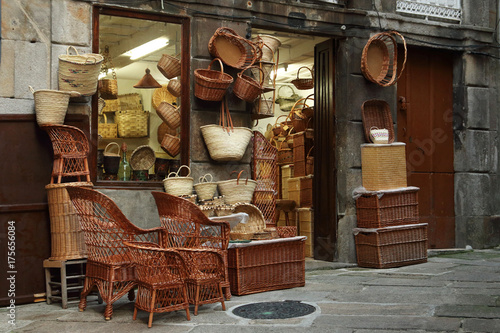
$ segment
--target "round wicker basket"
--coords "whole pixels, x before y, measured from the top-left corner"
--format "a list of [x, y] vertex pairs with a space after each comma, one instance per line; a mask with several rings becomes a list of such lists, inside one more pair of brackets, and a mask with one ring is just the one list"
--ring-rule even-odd
[[180, 60], [175, 57], [171, 56], [167, 54], [163, 54], [161, 59], [158, 61], [157, 66], [158, 70], [168, 79], [171, 79], [180, 75], [181, 73], [181, 67]]
[[262, 213], [259, 208], [249, 203], [239, 203], [234, 205], [233, 213], [244, 213], [248, 214], [249, 218], [246, 223], [240, 223], [233, 228], [230, 232], [230, 239], [235, 240], [243, 240], [252, 239], [255, 233], [262, 232], [266, 227], [265, 219]]
[[[199, 183], [194, 185], [194, 188], [200, 200], [208, 200], [213, 199], [214, 196], [217, 189], [217, 183], [212, 181], [213, 180], [213, 176], [211, 174], [207, 174], [199, 178]], [[210, 180], [207, 179], [207, 176], [210, 176]]]
[[130, 159], [130, 164], [133, 170], [148, 170], [154, 165], [155, 159], [155, 154], [153, 149], [148, 145], [143, 145], [136, 148], [132, 153]]
[[179, 107], [175, 107], [175, 106], [171, 104], [166, 102], [161, 102], [156, 111], [158, 115], [170, 128], [177, 129], [180, 125], [181, 119], [179, 111]]
[[157, 109], [161, 102], [166, 102], [172, 104], [176, 102], [176, 98], [168, 91], [167, 86], [169, 85], [163, 85], [162, 88], [156, 88], [153, 93], [152, 99], [152, 103], [155, 110]]

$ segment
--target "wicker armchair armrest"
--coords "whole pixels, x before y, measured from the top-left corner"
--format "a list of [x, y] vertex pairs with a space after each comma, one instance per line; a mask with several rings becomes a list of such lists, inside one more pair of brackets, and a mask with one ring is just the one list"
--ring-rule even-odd
[[215, 275], [223, 281], [225, 278], [225, 267], [222, 253], [218, 250], [205, 248], [201, 249], [185, 248], [173, 248], [181, 254], [185, 261], [189, 272], [190, 277], [206, 277], [209, 275]]

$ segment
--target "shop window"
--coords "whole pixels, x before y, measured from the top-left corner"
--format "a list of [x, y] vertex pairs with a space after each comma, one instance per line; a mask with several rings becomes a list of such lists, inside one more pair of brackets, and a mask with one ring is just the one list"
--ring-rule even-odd
[[[94, 98], [92, 118], [92, 137], [95, 144], [95, 181], [96, 185], [126, 187], [134, 186], [149, 187], [161, 186], [161, 182], [170, 171], [175, 171], [179, 165], [189, 163], [189, 36], [189, 22], [186, 18], [95, 6], [94, 11], [94, 32], [93, 51], [104, 56], [98, 91]], [[126, 158], [131, 168], [130, 179], [123, 176], [117, 172], [118, 157], [110, 158], [109, 155], [118, 154], [123, 162], [123, 153], [121, 148], [127, 146]]]

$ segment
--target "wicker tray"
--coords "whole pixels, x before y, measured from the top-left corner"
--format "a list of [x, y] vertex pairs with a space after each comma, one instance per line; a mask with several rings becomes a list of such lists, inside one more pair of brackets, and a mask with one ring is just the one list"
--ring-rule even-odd
[[356, 228], [353, 230], [355, 237], [357, 257], [359, 267], [382, 268], [386, 268], [397, 267], [426, 262], [427, 260], [427, 223], [421, 224], [403, 225], [384, 228], [367, 229], [363, 228]]
[[143, 145], [136, 148], [132, 153], [130, 159], [130, 163], [133, 170], [148, 170], [154, 165], [155, 161], [155, 155], [154, 151], [149, 145]]
[[370, 138], [370, 130], [372, 127], [376, 127], [379, 129], [387, 129], [389, 132], [389, 139], [388, 143], [392, 143], [395, 139], [395, 135], [391, 112], [389, 106], [388, 102], [381, 100], [373, 99], [365, 101], [362, 105], [362, 119], [364, 128], [365, 138], [366, 142], [372, 142]]

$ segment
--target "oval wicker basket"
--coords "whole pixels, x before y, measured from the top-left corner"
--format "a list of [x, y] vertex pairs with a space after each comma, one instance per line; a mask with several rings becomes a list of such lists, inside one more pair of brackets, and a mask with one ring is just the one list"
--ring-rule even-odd
[[181, 95], [181, 84], [179, 80], [177, 79], [171, 79], [168, 84], [167, 87], [168, 90], [173, 96], [178, 97]]
[[70, 96], [79, 96], [80, 94], [76, 92], [52, 90], [44, 89], [35, 91], [31, 86], [28, 87], [33, 94], [35, 104], [36, 118], [38, 125], [52, 124], [59, 125], [63, 124], [67, 112]]
[[[104, 59], [102, 55], [90, 53], [80, 55], [74, 46], [69, 46], [65, 55], [59, 55], [58, 82], [59, 86], [59, 90], [68, 91], [76, 91], [80, 93], [84, 96], [90, 96], [96, 93], [98, 85], [98, 76], [100, 72], [102, 63]], [[68, 53], [71, 47], [77, 55], [74, 55]]]
[[232, 29], [225, 27], [219, 27], [209, 41], [208, 48], [211, 55], [222, 60], [225, 64], [232, 67], [241, 69], [253, 65], [256, 61], [260, 61], [262, 57], [262, 50], [257, 45], [257, 44], [240, 36]]
[[[244, 170], [243, 170], [238, 173], [237, 179], [231, 179], [224, 181], [219, 181], [218, 183], [219, 193], [224, 196], [225, 204], [247, 203], [251, 203], [253, 196], [257, 183], [256, 181], [248, 178], [248, 176], [245, 180], [241, 180], [240, 177]], [[234, 170], [231, 174], [235, 172]]]
[[252, 239], [255, 233], [262, 232], [266, 227], [265, 219], [262, 213], [259, 208], [249, 203], [239, 203], [234, 205], [233, 213], [246, 213], [249, 217], [247, 223], [240, 223], [230, 230], [230, 237], [233, 241], [238, 239], [243, 240]]
[[[193, 187], [193, 178], [188, 176], [192, 173], [189, 167], [185, 165], [182, 165], [177, 172], [171, 172], [163, 181], [165, 192], [172, 195], [179, 196], [188, 195], [192, 195]], [[189, 170], [187, 176], [183, 177], [179, 175], [179, 171], [180, 172], [182, 168], [186, 168]]]
[[175, 57], [171, 56], [167, 54], [163, 54], [159, 61], [158, 60], [157, 66], [158, 70], [168, 79], [171, 79], [180, 75], [181, 73], [181, 65], [180, 60]]
[[166, 133], [165, 133], [161, 142], [161, 148], [171, 156], [173, 157], [177, 156], [180, 152], [181, 145], [179, 137]]
[[[297, 74], [297, 78], [291, 81], [291, 82], [296, 88], [300, 90], [304, 90], [313, 89], [314, 87], [314, 74], [312, 70], [306, 66], [303, 66], [298, 69]], [[299, 77], [301, 69], [304, 69], [302, 68], [308, 69], [311, 75], [311, 78], [301, 78]]]
[[179, 107], [176, 107], [171, 104], [166, 102], [161, 102], [156, 111], [158, 115], [169, 127], [173, 129], [177, 129], [180, 125], [181, 119], [179, 111]]
[[[239, 98], [247, 102], [252, 103], [263, 93], [263, 87], [262, 87], [265, 75], [263, 71], [260, 67], [256, 66], [252, 66], [242, 70], [242, 71], [237, 74], [237, 78], [233, 87], [233, 93]], [[260, 81], [258, 81], [251, 77], [243, 74], [247, 69], [253, 69], [257, 70], [261, 72]]]
[[153, 149], [148, 145], [143, 145], [136, 148], [132, 153], [130, 159], [130, 164], [133, 170], [148, 170], [154, 165], [156, 157]]
[[252, 132], [249, 128], [243, 127], [234, 127], [232, 132], [230, 129], [229, 131], [222, 126], [213, 124], [214, 125], [205, 125], [200, 127], [202, 134], [211, 158], [216, 161], [239, 161], [243, 156], [252, 137]]
[[[219, 58], [214, 58], [210, 63], [207, 69], [197, 69], [194, 71], [195, 81], [195, 96], [203, 100], [212, 101], [221, 101], [226, 93], [228, 87], [234, 80], [231, 75], [224, 73], [224, 70], [222, 62]], [[221, 70], [219, 71], [211, 70], [212, 63], [217, 60], [219, 62]]]
[[161, 144], [164, 136], [165, 134], [169, 134], [173, 136], [177, 136], [177, 132], [176, 130], [171, 128], [164, 122], [163, 122], [158, 126], [157, 131], [157, 140], [159, 144]]
[[[213, 181], [213, 176], [210, 174], [205, 174], [205, 175], [199, 178], [199, 183], [194, 185], [194, 188], [200, 200], [208, 200], [213, 199], [214, 196], [217, 189], [217, 183]], [[207, 179], [207, 176], [210, 176], [210, 180]]]

